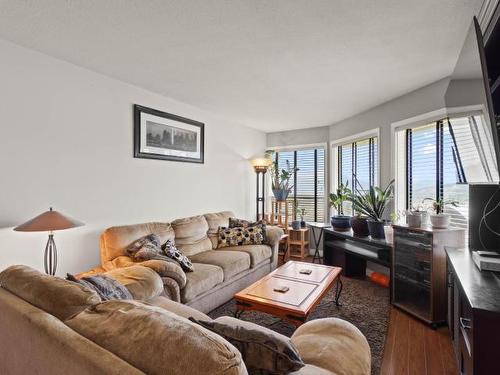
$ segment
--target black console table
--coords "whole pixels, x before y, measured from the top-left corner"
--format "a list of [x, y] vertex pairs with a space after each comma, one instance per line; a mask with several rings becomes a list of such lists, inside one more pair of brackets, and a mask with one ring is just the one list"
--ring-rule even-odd
[[354, 236], [352, 230], [343, 232], [330, 229], [324, 229], [324, 243], [323, 250], [324, 264], [334, 266], [338, 266], [343, 268], [344, 275], [350, 277], [364, 277], [366, 274], [366, 262], [369, 261], [391, 268], [391, 261], [392, 245], [384, 240], [376, 239], [369, 237]]

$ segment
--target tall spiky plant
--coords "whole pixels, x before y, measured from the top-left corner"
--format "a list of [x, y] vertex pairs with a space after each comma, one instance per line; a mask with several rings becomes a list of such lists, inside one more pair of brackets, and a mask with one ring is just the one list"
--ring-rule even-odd
[[372, 186], [366, 191], [355, 177], [355, 194], [351, 194], [350, 199], [353, 205], [353, 209], [357, 212], [362, 214], [375, 221], [381, 222], [385, 211], [390, 200], [393, 196], [394, 186], [394, 179], [382, 190], [380, 187]]

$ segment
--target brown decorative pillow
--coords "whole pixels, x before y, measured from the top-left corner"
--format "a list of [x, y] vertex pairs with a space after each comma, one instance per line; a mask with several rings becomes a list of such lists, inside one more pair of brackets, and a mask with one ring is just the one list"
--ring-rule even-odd
[[237, 348], [240, 352], [247, 368], [249, 374], [270, 375], [276, 375], [287, 374], [300, 369], [305, 366], [297, 350], [290, 339], [269, 329], [255, 324], [230, 317], [223, 317], [219, 318], [215, 321], [203, 321], [197, 320], [191, 317], [190, 320], [215, 333], [223, 337]]
[[241, 227], [231, 228], [220, 227], [218, 234], [218, 248], [222, 248], [231, 246], [254, 245], [259, 245], [265, 243], [266, 238], [265, 233], [265, 225], [259, 224], [254, 226], [246, 228]]
[[229, 219], [229, 223], [228, 227], [231, 228], [241, 227], [246, 228], [262, 224], [262, 225], [266, 225], [266, 223], [264, 220], [260, 220], [256, 222], [252, 222], [242, 219], [241, 219], [230, 217]]

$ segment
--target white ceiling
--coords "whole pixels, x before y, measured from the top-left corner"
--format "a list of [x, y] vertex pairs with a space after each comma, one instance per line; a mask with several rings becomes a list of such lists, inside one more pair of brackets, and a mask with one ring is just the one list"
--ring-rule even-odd
[[451, 74], [471, 19], [479, 10], [482, 0], [231, 0], [148, 0], [52, 0], [36, 1], [0, 0], [0, 37], [73, 63], [219, 114], [237, 122], [268, 132], [329, 125]]

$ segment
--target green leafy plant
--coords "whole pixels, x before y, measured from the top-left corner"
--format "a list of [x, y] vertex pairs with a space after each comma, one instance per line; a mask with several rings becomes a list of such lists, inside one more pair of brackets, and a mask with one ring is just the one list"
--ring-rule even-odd
[[447, 199], [448, 200], [442, 199], [438, 199], [438, 200], [431, 198], [426, 198], [422, 201], [428, 201], [432, 202], [432, 208], [434, 212], [438, 215], [443, 213], [444, 211], [445, 206], [449, 206], [458, 207], [459, 202], [455, 200]]
[[330, 206], [334, 208], [338, 215], [343, 215], [343, 204], [345, 201], [349, 201], [352, 194], [351, 190], [348, 186], [348, 182], [344, 185], [342, 182], [337, 189], [336, 193], [329, 193], [329, 200]]
[[372, 186], [366, 191], [356, 179], [356, 194], [351, 194], [350, 199], [353, 205], [353, 209], [373, 220], [381, 222], [383, 217], [384, 212], [390, 200], [393, 196], [394, 186], [394, 179], [383, 189]]
[[298, 201], [296, 201], [294, 205], [295, 217], [298, 214], [301, 218], [302, 221], [306, 213], [306, 209], [305, 208], [301, 208], [298, 206], [300, 206]]
[[286, 167], [281, 169], [279, 168], [277, 160], [272, 164], [270, 170], [271, 170], [272, 188], [274, 190], [284, 190], [290, 192], [293, 188], [293, 184], [290, 184], [290, 180], [299, 169], [291, 166], [289, 161], [286, 159]]

